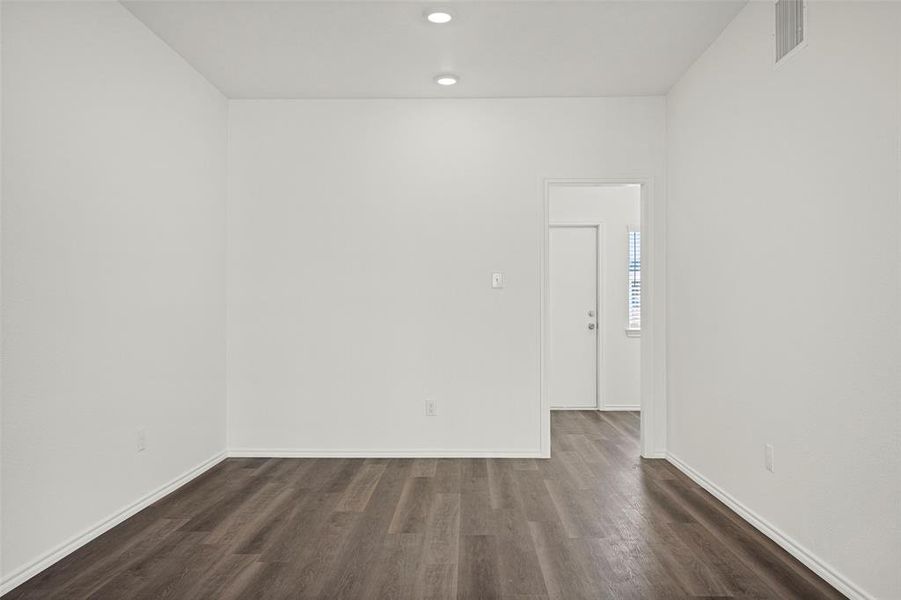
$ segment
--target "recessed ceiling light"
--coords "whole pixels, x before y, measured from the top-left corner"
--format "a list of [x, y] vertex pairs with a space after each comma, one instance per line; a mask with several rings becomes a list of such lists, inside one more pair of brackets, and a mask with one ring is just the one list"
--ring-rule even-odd
[[434, 78], [435, 83], [442, 86], [450, 86], [454, 85], [458, 82], [459, 78], [455, 75], [451, 74], [441, 74]]
[[449, 12], [441, 11], [430, 11], [426, 13], [426, 18], [429, 22], [437, 24], [444, 24], [449, 22], [454, 18]]

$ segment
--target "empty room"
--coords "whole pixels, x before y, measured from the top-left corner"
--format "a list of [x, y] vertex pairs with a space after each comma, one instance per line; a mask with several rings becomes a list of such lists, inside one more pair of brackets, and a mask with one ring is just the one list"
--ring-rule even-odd
[[680, 600], [693, 598], [901, 600], [901, 0], [96, 0], [0, 0], [0, 596], [5, 600], [265, 600], [324, 599]]

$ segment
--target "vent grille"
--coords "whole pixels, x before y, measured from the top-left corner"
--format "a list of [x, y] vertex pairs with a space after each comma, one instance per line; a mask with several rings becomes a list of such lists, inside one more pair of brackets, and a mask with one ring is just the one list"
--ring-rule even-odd
[[778, 62], [788, 54], [804, 40], [805, 33], [804, 12], [804, 0], [775, 0], [775, 28], [776, 62]]

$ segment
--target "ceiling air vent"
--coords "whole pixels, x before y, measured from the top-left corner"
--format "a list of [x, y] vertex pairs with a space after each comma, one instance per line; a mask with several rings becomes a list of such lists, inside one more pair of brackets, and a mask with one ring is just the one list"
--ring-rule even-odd
[[777, 63], [790, 53], [804, 41], [805, 33], [805, 0], [775, 0], [775, 44], [776, 54], [775, 59]]

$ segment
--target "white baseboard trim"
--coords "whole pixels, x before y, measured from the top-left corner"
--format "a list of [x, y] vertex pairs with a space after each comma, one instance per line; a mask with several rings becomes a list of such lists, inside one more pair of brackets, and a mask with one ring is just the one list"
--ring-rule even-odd
[[366, 450], [358, 449], [322, 450], [307, 449], [273, 448], [237, 448], [229, 450], [228, 456], [236, 458], [542, 458], [540, 451], [472, 450]]
[[667, 453], [664, 451], [656, 451], [648, 454], [642, 455], [642, 458], [651, 459], [667, 459]]
[[552, 407], [551, 411], [599, 411], [603, 412], [622, 411], [631, 411], [640, 412], [640, 405], [607, 405], [603, 407]]
[[699, 473], [680, 459], [671, 453], [666, 453], [666, 459], [680, 471], [723, 503], [750, 524], [773, 541], [839, 591], [852, 600], [876, 600], [874, 597], [849, 580], [830, 565], [808, 550], [802, 545], [758, 515], [731, 495]]
[[198, 465], [91, 527], [56, 547], [37, 559], [11, 573], [0, 581], [0, 596], [12, 590], [86, 544], [163, 497], [197, 477], [227, 458], [226, 452], [220, 452]]

